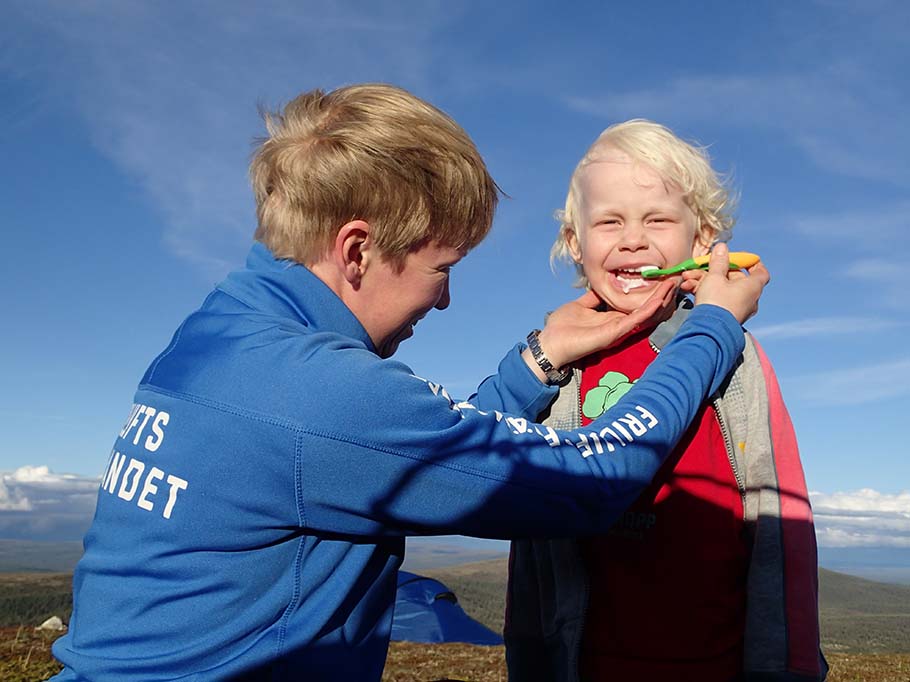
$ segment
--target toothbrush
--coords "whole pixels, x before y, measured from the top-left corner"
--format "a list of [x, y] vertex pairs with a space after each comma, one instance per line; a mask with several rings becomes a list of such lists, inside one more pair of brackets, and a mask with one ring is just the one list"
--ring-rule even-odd
[[[707, 269], [709, 264], [710, 255], [705, 255], [689, 259], [669, 268], [661, 269], [654, 267], [648, 269], [642, 270], [640, 274], [643, 278], [650, 279], [679, 273], [686, 270], [703, 269]], [[754, 253], [744, 252], [729, 252], [729, 265], [730, 269], [742, 269], [751, 267], [760, 261], [760, 257]]]

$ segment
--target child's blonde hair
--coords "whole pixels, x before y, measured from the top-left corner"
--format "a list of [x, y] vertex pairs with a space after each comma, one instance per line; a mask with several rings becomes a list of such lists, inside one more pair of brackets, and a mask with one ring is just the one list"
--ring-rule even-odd
[[[551, 264], [560, 261], [573, 261], [565, 236], [567, 230], [573, 230], [578, 237], [578, 206], [581, 193], [579, 182], [580, 175], [586, 166], [599, 160], [603, 151], [608, 148], [622, 151], [632, 160], [642, 163], [653, 169], [666, 182], [679, 188], [697, 220], [697, 239], [707, 247], [722, 235], [724, 240], [729, 239], [734, 223], [735, 195], [725, 186], [725, 182], [711, 166], [707, 151], [704, 147], [683, 141], [665, 126], [643, 119], [634, 119], [608, 127], [600, 134], [573, 171], [564, 209], [556, 212], [556, 217], [560, 222], [559, 233], [551, 251]], [[585, 287], [589, 284], [580, 264], [576, 264], [577, 276], [575, 286]]]
[[500, 192], [468, 134], [446, 114], [403, 89], [385, 84], [360, 84], [325, 92], [317, 89], [298, 96], [279, 112], [264, 114], [268, 134], [253, 156], [250, 169], [259, 225], [254, 237], [268, 246], [275, 256], [310, 264], [328, 252], [339, 227], [355, 219], [368, 221], [381, 254], [400, 267], [409, 251], [431, 240], [451, 247], [471, 249], [487, 236]]

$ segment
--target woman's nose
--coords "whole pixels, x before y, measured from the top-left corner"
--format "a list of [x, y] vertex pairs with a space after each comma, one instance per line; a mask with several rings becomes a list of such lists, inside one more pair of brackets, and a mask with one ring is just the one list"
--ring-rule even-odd
[[445, 310], [449, 306], [450, 302], [450, 297], [449, 282], [447, 278], [444, 289], [435, 307], [436, 309], [441, 310]]

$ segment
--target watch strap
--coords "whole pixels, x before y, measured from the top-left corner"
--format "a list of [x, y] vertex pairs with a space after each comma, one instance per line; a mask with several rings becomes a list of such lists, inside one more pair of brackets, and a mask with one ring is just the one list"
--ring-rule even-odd
[[541, 330], [535, 329], [530, 332], [527, 337], [527, 344], [536, 363], [547, 377], [548, 383], [553, 384], [562, 382], [569, 374], [570, 370], [566, 369], [560, 370], [555, 368], [540, 346], [539, 335]]

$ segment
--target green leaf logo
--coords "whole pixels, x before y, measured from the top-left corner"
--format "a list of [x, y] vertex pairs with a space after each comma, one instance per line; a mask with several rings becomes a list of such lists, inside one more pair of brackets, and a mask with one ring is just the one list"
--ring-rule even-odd
[[631, 389], [635, 382], [629, 380], [628, 376], [620, 372], [609, 371], [598, 381], [598, 386], [588, 391], [583, 400], [582, 411], [583, 415], [590, 419], [596, 419], [616, 403]]

